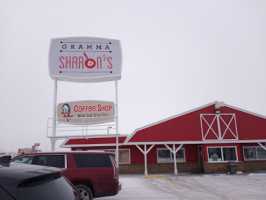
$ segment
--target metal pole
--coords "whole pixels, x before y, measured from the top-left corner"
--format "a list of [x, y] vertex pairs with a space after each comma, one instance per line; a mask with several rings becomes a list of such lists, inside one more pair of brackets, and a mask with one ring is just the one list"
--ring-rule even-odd
[[147, 154], [146, 143], [144, 146], [144, 150], [145, 154], [144, 152], [145, 166], [145, 175], [148, 175], [147, 164]]
[[176, 157], [176, 153], [177, 153], [175, 148], [175, 144], [173, 144], [173, 150], [174, 154], [173, 152], [174, 158], [174, 174], [177, 175], [177, 168]]
[[116, 106], [115, 104], [116, 110], [116, 130], [118, 131], [116, 131], [118, 135], [119, 130], [118, 127], [118, 84], [117, 80], [115, 80], [115, 84], [116, 94]]
[[222, 140], [221, 130], [220, 125], [220, 114], [216, 114], [217, 120], [218, 132], [219, 136], [218, 140]]
[[116, 111], [116, 158], [117, 168], [119, 165], [119, 143], [118, 132], [119, 134], [118, 125], [118, 83], [116, 79], [115, 81], [115, 85], [116, 101], [115, 105]]
[[57, 100], [57, 79], [55, 79], [54, 82], [54, 95], [53, 110], [53, 126], [52, 131], [51, 146], [51, 151], [55, 151], [55, 147], [56, 139], [54, 138], [56, 135], [56, 116]]

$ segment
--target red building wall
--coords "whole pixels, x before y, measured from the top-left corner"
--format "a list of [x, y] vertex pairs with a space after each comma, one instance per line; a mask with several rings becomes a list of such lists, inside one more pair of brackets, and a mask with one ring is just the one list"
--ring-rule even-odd
[[244, 112], [234, 109], [227, 107], [223, 107], [219, 110], [221, 110], [221, 113], [235, 113], [236, 117], [237, 127], [239, 138], [239, 140], [253, 140], [266, 139], [266, 119], [261, 117]]

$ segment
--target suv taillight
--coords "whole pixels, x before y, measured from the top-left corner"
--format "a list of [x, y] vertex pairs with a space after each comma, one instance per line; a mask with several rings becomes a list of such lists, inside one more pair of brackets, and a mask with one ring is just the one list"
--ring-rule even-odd
[[55, 172], [62, 173], [64, 172], [67, 171], [65, 168], [64, 169], [60, 169]]
[[113, 177], [114, 179], [118, 179], [118, 175], [117, 170], [116, 163], [113, 157], [111, 156], [110, 155], [111, 162], [112, 160], [113, 170]]

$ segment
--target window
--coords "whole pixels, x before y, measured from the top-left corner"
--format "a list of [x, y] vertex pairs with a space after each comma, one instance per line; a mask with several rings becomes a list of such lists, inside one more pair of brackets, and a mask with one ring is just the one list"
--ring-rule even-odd
[[78, 200], [78, 197], [76, 189], [61, 175], [60, 177], [56, 177], [55, 175], [51, 176], [45, 175], [47, 176], [41, 176], [37, 178], [28, 180], [18, 186], [17, 191], [17, 199], [20, 200], [36, 200], [34, 199], [43, 200]]
[[256, 148], [254, 147], [244, 147], [244, 159], [247, 160], [256, 160], [257, 158]]
[[248, 146], [250, 147], [243, 147], [244, 155], [244, 159], [247, 160], [266, 160], [266, 152], [262, 147], [256, 146], [257, 147], [253, 146]]
[[235, 161], [237, 160], [236, 155], [236, 148], [234, 147], [223, 147], [222, 150], [223, 148], [223, 153], [224, 161]]
[[208, 147], [208, 154], [209, 162], [215, 162], [232, 161], [237, 161], [236, 148], [237, 147]]
[[74, 159], [76, 163], [79, 168], [99, 167], [111, 167], [113, 166], [110, 159], [109, 155], [103, 154], [73, 154], [74, 158]]
[[[128, 149], [119, 149], [119, 164], [130, 164], [130, 150]], [[110, 149], [106, 150], [103, 151], [107, 152], [110, 152], [115, 154], [116, 152], [116, 150], [114, 149]]]
[[[169, 149], [165, 148], [160, 148], [158, 149], [157, 150], [157, 162], [160, 163], [173, 163], [174, 161], [174, 156]], [[176, 154], [176, 161], [179, 162], [185, 162], [185, 153], [184, 148], [181, 148]]]
[[36, 165], [49, 166], [53, 167], [64, 168], [65, 166], [65, 156], [63, 155], [37, 155], [33, 156], [24, 156], [17, 158], [11, 162], [20, 163], [32, 164]]
[[266, 151], [261, 147], [257, 147], [257, 151], [258, 159], [261, 160], [262, 160], [266, 159]]
[[23, 156], [18, 158], [17, 158], [12, 161], [12, 162], [17, 163], [22, 163], [31, 164], [32, 162], [33, 156]]
[[222, 161], [222, 157], [221, 148], [208, 148], [209, 161], [215, 161], [213, 162], [218, 161]]
[[66, 167], [65, 166], [65, 156], [63, 155], [37, 155], [33, 157], [32, 164], [47, 166], [62, 168]]
[[129, 155], [130, 157], [129, 150], [125, 149], [121, 149], [120, 151], [119, 149], [119, 163], [122, 164], [129, 164], [130, 162]]

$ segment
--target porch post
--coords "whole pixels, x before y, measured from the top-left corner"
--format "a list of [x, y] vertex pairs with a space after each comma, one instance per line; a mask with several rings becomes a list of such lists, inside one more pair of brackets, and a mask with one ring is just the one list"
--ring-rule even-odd
[[149, 147], [147, 151], [147, 147], [145, 143], [144, 145], [144, 151], [143, 149], [138, 146], [140, 145], [136, 145], [136, 146], [144, 155], [144, 168], [145, 166], [144, 173], [146, 175], [148, 175], [147, 164], [147, 155], [149, 152], [154, 146], [154, 144], [150, 147]]
[[174, 174], [177, 175], [178, 173], [176, 161], [176, 153], [180, 150], [183, 145], [184, 144], [180, 144], [178, 148], [176, 150], [175, 145], [174, 143], [173, 145], [173, 149], [171, 148], [166, 144], [164, 145], [169, 149], [172, 154], [173, 152], [174, 158]]
[[145, 169], [144, 173], [146, 174], [144, 175], [148, 175], [147, 166], [147, 154], [146, 143], [144, 146], [144, 153], [145, 151], [144, 155]]
[[[176, 153], [172, 153], [174, 154], [174, 174], [177, 175], [178, 174], [176, 160]], [[173, 152], [175, 152], [175, 144], [173, 144]]]

